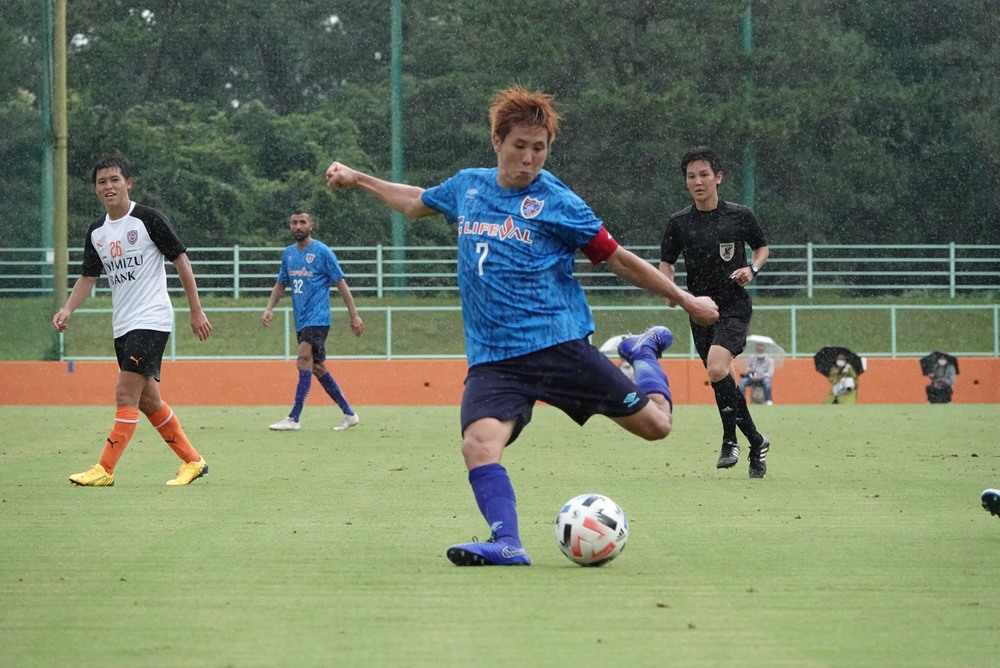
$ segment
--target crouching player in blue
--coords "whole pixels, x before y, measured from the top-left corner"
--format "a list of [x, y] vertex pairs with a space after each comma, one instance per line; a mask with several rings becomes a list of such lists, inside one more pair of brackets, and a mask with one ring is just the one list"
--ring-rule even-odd
[[549, 95], [516, 87], [498, 93], [490, 110], [492, 143], [498, 167], [465, 169], [431, 189], [384, 181], [334, 161], [325, 174], [331, 189], [361, 189], [412, 219], [441, 213], [458, 230], [458, 274], [469, 368], [461, 406], [462, 450], [475, 499], [492, 533], [490, 541], [453, 545], [446, 556], [458, 566], [531, 564], [519, 535], [515, 493], [507, 471], [500, 463], [505, 447], [514, 441], [531, 418], [534, 404], [540, 400], [558, 408], [582, 426], [594, 414], [605, 415], [630, 432], [650, 441], [666, 438], [672, 427], [672, 402], [668, 380], [656, 359], [673, 337], [661, 326], [625, 343], [623, 353], [636, 369], [635, 384], [587, 340], [594, 330], [592, 315], [579, 282], [573, 276], [575, 253], [580, 248], [594, 265], [604, 261], [623, 280], [666, 298], [684, 309], [696, 323], [710, 324], [718, 320], [718, 308], [710, 298], [688, 294], [641, 258], [617, 244], [585, 202], [543, 167], [557, 132], [559, 119]]

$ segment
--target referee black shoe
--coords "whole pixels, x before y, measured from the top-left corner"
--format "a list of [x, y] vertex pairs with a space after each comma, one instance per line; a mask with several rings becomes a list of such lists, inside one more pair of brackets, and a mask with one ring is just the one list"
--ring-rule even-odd
[[765, 460], [769, 451], [770, 444], [767, 438], [761, 435], [761, 442], [759, 446], [751, 446], [749, 454], [749, 468], [748, 472], [750, 478], [764, 478], [767, 468]]
[[731, 468], [738, 462], [740, 449], [738, 443], [725, 441], [722, 444], [719, 458], [717, 462], [717, 468]]

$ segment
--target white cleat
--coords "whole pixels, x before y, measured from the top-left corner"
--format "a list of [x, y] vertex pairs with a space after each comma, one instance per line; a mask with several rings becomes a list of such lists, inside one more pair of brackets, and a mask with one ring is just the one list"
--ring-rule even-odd
[[341, 423], [333, 428], [333, 431], [346, 431], [346, 430], [359, 425], [360, 421], [359, 415], [356, 414], [352, 415], [346, 415]]
[[300, 430], [300, 423], [287, 417], [280, 421], [270, 425], [268, 429], [276, 431], [295, 431]]

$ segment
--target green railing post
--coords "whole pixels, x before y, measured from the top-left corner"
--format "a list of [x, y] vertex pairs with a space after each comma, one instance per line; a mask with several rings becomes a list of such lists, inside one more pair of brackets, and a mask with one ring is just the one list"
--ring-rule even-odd
[[955, 243], [951, 242], [949, 245], [949, 292], [950, 298], [954, 299], [956, 296], [956, 263], [956, 250]]
[[233, 282], [233, 296], [236, 300], [240, 298], [240, 245], [235, 245], [233, 249], [233, 269], [234, 273]]
[[813, 262], [814, 258], [813, 253], [813, 243], [809, 242], [806, 246], [806, 270], [807, 298], [812, 299], [814, 295], [814, 269]]

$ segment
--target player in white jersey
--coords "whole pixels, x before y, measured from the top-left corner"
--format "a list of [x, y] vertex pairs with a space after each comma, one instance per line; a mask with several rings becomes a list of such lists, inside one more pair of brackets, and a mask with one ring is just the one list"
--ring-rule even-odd
[[213, 330], [201, 306], [196, 282], [185, 247], [164, 215], [158, 211], [131, 201], [129, 191], [133, 183], [129, 164], [118, 157], [106, 157], [97, 162], [91, 174], [95, 190], [107, 213], [88, 228], [81, 272], [65, 305], [53, 318], [53, 326], [61, 333], [67, 329], [72, 314], [89, 296], [102, 272], [106, 273], [112, 294], [114, 343], [120, 371], [116, 388], [116, 417], [98, 463], [87, 471], [69, 476], [70, 482], [82, 486], [110, 486], [114, 484], [114, 469], [138, 425], [140, 412], [145, 414], [164, 440], [182, 461], [178, 474], [166, 485], [186, 485], [209, 472], [207, 464], [190, 443], [172, 410], [161, 398], [158, 385], [163, 352], [172, 329], [172, 307], [167, 290], [165, 259], [174, 264], [188, 300], [191, 328], [198, 340], [206, 340]]

